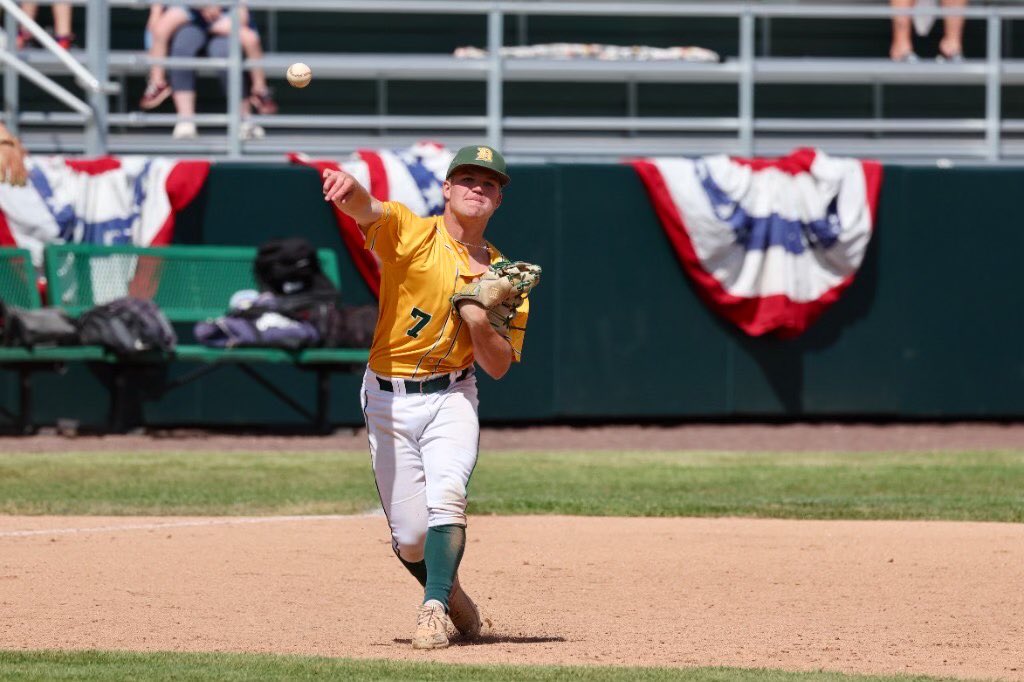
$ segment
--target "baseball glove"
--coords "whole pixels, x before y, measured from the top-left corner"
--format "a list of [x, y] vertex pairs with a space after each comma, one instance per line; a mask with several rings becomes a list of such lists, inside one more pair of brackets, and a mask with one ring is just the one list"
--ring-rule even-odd
[[521, 261], [513, 262], [505, 260], [494, 263], [477, 281], [464, 286], [452, 296], [451, 301], [457, 313], [461, 304], [471, 301], [487, 310], [490, 323], [499, 333], [506, 334], [518, 308], [539, 281], [542, 271], [539, 266]]

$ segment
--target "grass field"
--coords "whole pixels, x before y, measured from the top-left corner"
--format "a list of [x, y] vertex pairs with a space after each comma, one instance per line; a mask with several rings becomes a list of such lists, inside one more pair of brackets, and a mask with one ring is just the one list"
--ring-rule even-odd
[[[483, 453], [470, 484], [470, 514], [551, 514], [641, 516], [741, 516], [805, 519], [931, 519], [1024, 522], [1024, 452], [972, 452], [927, 454], [643, 453], [575, 452], [539, 453]], [[192, 453], [127, 453], [1, 454], [0, 464], [0, 514], [161, 515], [360, 514], [378, 505], [367, 453]]]
[[122, 653], [0, 652], [0, 680], [48, 682], [52, 680], [145, 680], [155, 682], [189, 680], [203, 680], [209, 682], [235, 682], [243, 680], [362, 680], [386, 682], [477, 682], [550, 682], [584, 680], [595, 682], [622, 682], [633, 681], [656, 682], [678, 681], [685, 682], [936, 682], [939, 678], [900, 676], [857, 676], [823, 672], [802, 673], [724, 668], [671, 669], [659, 668], [561, 667], [533, 666], [461, 666], [385, 661], [358, 661], [307, 657], [224, 654], [189, 654], [167, 653], [146, 654]]
[[[645, 516], [742, 516], [805, 519], [929, 519], [1024, 522], [1024, 451], [917, 454], [655, 453], [627, 452], [483, 453], [470, 485], [471, 514], [549, 514]], [[90, 453], [48, 454], [0, 453], [0, 513], [71, 515], [240, 515], [360, 513], [375, 509], [378, 504], [367, 453], [222, 453]], [[652, 680], [771, 682], [910, 681], [938, 678], [846, 676], [830, 672], [794, 673], [767, 670], [468, 666], [295, 657], [216, 654], [81, 652], [0, 652], [0, 681], [11, 680], [342, 680]]]

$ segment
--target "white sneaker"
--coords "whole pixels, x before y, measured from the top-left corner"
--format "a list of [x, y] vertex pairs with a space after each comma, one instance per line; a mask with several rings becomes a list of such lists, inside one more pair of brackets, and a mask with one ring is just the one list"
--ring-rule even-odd
[[447, 623], [448, 619], [443, 604], [436, 600], [430, 600], [420, 606], [417, 615], [417, 627], [412, 642], [412, 648], [417, 649], [435, 649], [449, 647], [449, 640], [447, 634]]
[[188, 121], [181, 121], [175, 124], [172, 134], [173, 139], [196, 139], [198, 135], [197, 129], [195, 123]]
[[245, 140], [263, 139], [265, 136], [265, 130], [260, 126], [249, 121], [242, 121], [239, 132], [240, 139]]

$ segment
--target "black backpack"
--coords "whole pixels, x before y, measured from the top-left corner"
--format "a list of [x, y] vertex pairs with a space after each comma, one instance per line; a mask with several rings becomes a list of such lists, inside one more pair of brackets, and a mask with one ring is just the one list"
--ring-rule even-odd
[[259, 246], [254, 265], [254, 274], [261, 291], [269, 291], [279, 295], [288, 296], [318, 292], [337, 291], [334, 286], [322, 271], [317, 252], [307, 239], [300, 237], [267, 240]]
[[84, 313], [78, 320], [79, 336], [83, 344], [101, 345], [119, 355], [130, 355], [152, 351], [170, 352], [174, 349], [177, 339], [170, 322], [153, 301], [131, 297], [123, 297], [102, 305], [97, 306]]
[[[254, 275], [262, 291], [275, 293], [273, 311], [296, 320], [313, 324], [320, 334], [320, 346], [338, 346], [338, 335], [344, 326], [340, 302], [340, 293], [322, 270], [317, 252], [307, 239], [300, 237], [267, 240], [259, 246], [254, 265]], [[267, 311], [255, 307], [240, 314], [247, 317], [256, 317]]]
[[0, 335], [4, 346], [27, 347], [69, 345], [79, 344], [78, 332], [74, 324], [63, 311], [55, 308], [25, 309], [5, 304], [0, 300]]

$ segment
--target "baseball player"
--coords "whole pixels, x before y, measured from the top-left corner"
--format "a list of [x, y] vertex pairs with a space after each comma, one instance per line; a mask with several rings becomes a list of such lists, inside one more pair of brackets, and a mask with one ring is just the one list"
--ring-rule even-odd
[[509, 263], [483, 236], [489, 220], [501, 203], [503, 189], [509, 181], [503, 156], [488, 146], [468, 146], [456, 152], [442, 187], [446, 203], [443, 215], [422, 219], [398, 202], [380, 202], [345, 171], [323, 171], [323, 195], [356, 221], [381, 265], [379, 315], [361, 393], [375, 479], [398, 559], [425, 588], [412, 644], [417, 650], [448, 647], [447, 618], [465, 639], [478, 636], [482, 623], [477, 607], [459, 584], [457, 573], [466, 543], [467, 484], [477, 460], [479, 439], [478, 403], [474, 364], [497, 380], [520, 358], [529, 306], [526, 296], [539, 279], [540, 268], [524, 263]]

